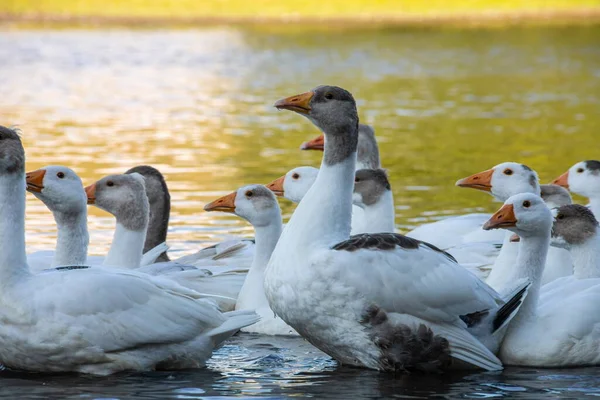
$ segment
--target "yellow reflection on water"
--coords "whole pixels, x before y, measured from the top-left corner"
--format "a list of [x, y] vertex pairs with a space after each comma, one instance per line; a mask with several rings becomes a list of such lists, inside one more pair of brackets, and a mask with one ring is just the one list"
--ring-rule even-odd
[[[318, 133], [308, 121], [290, 113], [274, 111], [273, 101], [325, 83], [340, 85], [352, 91], [359, 102], [361, 121], [375, 125], [384, 167], [389, 169], [397, 206], [397, 225], [403, 229], [440, 216], [478, 210], [493, 211], [497, 206], [485, 194], [453, 187], [457, 179], [505, 161], [520, 161], [536, 169], [545, 183], [579, 160], [598, 158], [600, 72], [599, 27], [578, 28], [538, 28], [491, 31], [426, 31], [366, 30], [272, 33], [257, 30], [224, 28], [147, 31], [112, 30], [10, 31], [0, 35], [3, 64], [0, 79], [5, 95], [0, 98], [1, 124], [18, 124], [23, 131], [29, 170], [60, 163], [74, 168], [87, 185], [107, 174], [123, 172], [134, 165], [152, 164], [166, 175], [173, 199], [170, 240], [172, 248], [187, 251], [230, 235], [252, 235], [252, 227], [232, 216], [204, 213], [202, 205], [245, 184], [269, 182], [297, 165], [318, 165], [321, 154], [297, 150], [300, 143]], [[32, 250], [54, 246], [55, 228], [50, 212], [29, 194], [27, 214], [28, 247]], [[115, 225], [110, 215], [90, 207], [91, 252], [106, 251]], [[286, 215], [294, 209], [287, 202], [281, 202]]]

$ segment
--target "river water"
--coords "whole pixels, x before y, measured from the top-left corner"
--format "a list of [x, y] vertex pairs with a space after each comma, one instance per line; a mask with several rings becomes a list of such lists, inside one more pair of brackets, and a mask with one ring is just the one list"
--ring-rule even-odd
[[[173, 201], [169, 241], [173, 254], [182, 254], [231, 236], [252, 236], [252, 227], [233, 216], [202, 212], [204, 204], [245, 184], [269, 182], [297, 165], [319, 165], [320, 153], [298, 151], [300, 143], [318, 134], [311, 124], [291, 112], [276, 112], [271, 105], [279, 98], [303, 92], [319, 84], [335, 84], [349, 89], [358, 100], [361, 121], [375, 126], [384, 167], [388, 168], [396, 202], [398, 229], [402, 231], [429, 220], [472, 211], [493, 211], [499, 206], [482, 193], [453, 187], [457, 179], [505, 161], [522, 161], [538, 171], [543, 182], [551, 180], [577, 161], [599, 157], [600, 125], [600, 27], [522, 28], [487, 30], [429, 30], [273, 27], [247, 28], [215, 27], [199, 29], [56, 29], [0, 29], [0, 124], [19, 126], [23, 132], [28, 170], [59, 164], [70, 166], [89, 184], [107, 174], [122, 172], [137, 164], [152, 164], [166, 174]], [[0, 371], [0, 396], [8, 398], [158, 398], [283, 397], [348, 398], [425, 398], [540, 397], [575, 398], [600, 394], [599, 369], [545, 370], [509, 368], [503, 372], [432, 376], [379, 374], [371, 371], [343, 368], [302, 340], [239, 335], [216, 353], [206, 370], [170, 373], [125, 374], [104, 378], [68, 375], [52, 376]], [[29, 250], [52, 249], [56, 236], [53, 218], [40, 201], [27, 195], [27, 238]], [[91, 252], [102, 255], [110, 244], [114, 222], [105, 212], [90, 208]], [[294, 207], [282, 201], [283, 211], [288, 217]]]

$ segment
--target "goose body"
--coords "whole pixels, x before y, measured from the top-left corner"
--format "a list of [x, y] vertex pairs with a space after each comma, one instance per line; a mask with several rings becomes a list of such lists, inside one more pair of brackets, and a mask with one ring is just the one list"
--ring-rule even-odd
[[256, 321], [258, 317], [250, 312], [220, 313], [213, 301], [197, 299], [196, 293], [171, 282], [128, 271], [112, 271], [99, 268], [67, 268], [50, 270], [32, 275], [27, 264], [24, 237], [25, 190], [24, 153], [19, 136], [11, 129], [0, 127], [0, 245], [3, 250], [0, 254], [0, 319], [0, 362], [10, 368], [44, 372], [79, 372], [103, 375], [126, 370], [140, 370], [191, 368], [202, 366], [215, 348], [239, 329]]
[[[489, 370], [502, 369], [501, 365], [492, 352], [471, 334], [462, 316], [487, 309], [494, 319], [503, 301], [495, 291], [456, 263], [448, 254], [430, 245], [396, 234], [367, 234], [350, 237], [350, 222], [356, 154], [357, 126], [358, 119], [352, 95], [341, 88], [324, 86], [307, 93], [278, 101], [276, 107], [292, 110], [306, 116], [325, 132], [325, 148], [323, 160], [316, 181], [299, 205], [285, 228], [268, 264], [265, 279], [265, 291], [272, 310], [307, 340], [342, 363], [381, 370], [410, 369], [443, 369], [449, 367], [453, 359]], [[490, 339], [491, 331], [480, 332], [484, 340]]]
[[597, 306], [600, 299], [600, 279], [596, 278], [577, 279], [561, 278], [565, 281], [555, 301], [540, 301], [541, 280], [550, 241], [553, 217], [550, 211], [538, 196], [527, 192], [510, 197], [504, 205], [488, 222], [487, 228], [503, 227], [511, 230], [518, 234], [520, 238], [518, 258], [512, 274], [513, 279], [528, 279], [533, 283], [519, 313], [510, 324], [499, 354], [504, 364], [543, 367], [576, 367], [600, 364], [600, 311]]

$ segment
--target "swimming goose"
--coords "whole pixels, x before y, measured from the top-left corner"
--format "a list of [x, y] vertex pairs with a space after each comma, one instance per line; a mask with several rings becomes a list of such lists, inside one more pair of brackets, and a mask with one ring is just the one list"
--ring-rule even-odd
[[[537, 173], [527, 166], [523, 164], [512, 162], [505, 162], [494, 167], [462, 179], [457, 182], [457, 186], [476, 189], [490, 194], [499, 201], [505, 201], [513, 195], [521, 193], [531, 193], [539, 195], [541, 191]], [[508, 289], [512, 288], [513, 282], [510, 277], [512, 269], [518, 254], [519, 244], [511, 242], [512, 233], [507, 231], [500, 252], [495, 260], [490, 274], [486, 280], [488, 284], [501, 293]], [[550, 254], [547, 259], [547, 264], [542, 277], [542, 284], [548, 283], [560, 277], [572, 275], [573, 271], [570, 255], [563, 249], [553, 247], [549, 249]]]
[[162, 275], [200, 293], [215, 300], [222, 311], [229, 311], [234, 308], [237, 297], [245, 278], [245, 273], [230, 272], [218, 273], [212, 271], [174, 262], [161, 262], [140, 267], [141, 252], [144, 246], [149, 214], [149, 207], [144, 185], [144, 179], [138, 172], [120, 175], [110, 175], [85, 188], [88, 204], [92, 204], [112, 214], [116, 219], [116, 227], [112, 244], [103, 264], [112, 267], [133, 269], [153, 275]]
[[[26, 174], [27, 190], [44, 203], [53, 214], [58, 229], [57, 242], [55, 251], [38, 251], [28, 255], [28, 262], [32, 271], [38, 271], [51, 267], [70, 265], [100, 265], [104, 260], [103, 256], [87, 256], [89, 240], [87, 225], [87, 198], [80, 178], [73, 170], [64, 166], [47, 166], [43, 168]], [[161, 251], [161, 246], [149, 249], [142, 258], [142, 264], [152, 264]]]
[[[390, 232], [394, 232], [395, 214], [393, 196], [389, 182], [385, 171], [380, 169], [374, 170], [363, 169], [356, 172], [353, 199], [353, 205], [362, 209], [364, 214], [367, 218], [352, 222], [352, 233]], [[266, 185], [273, 193], [298, 204], [306, 194], [315, 181], [319, 170], [313, 167], [305, 166], [294, 168], [283, 176]]]
[[309, 92], [275, 102], [276, 108], [291, 110], [306, 117], [325, 133], [325, 142], [323, 159], [316, 181], [295, 210], [273, 252], [265, 274], [265, 292], [272, 310], [312, 344], [342, 363], [379, 370], [442, 369], [448, 368], [454, 359], [489, 370], [501, 369], [502, 365], [488, 349], [470, 333], [478, 330], [483, 340], [488, 340], [492, 330], [489, 320], [495, 320], [494, 327], [503, 326], [513, 314], [523, 294], [523, 290], [504, 308], [499, 307], [503, 302], [495, 291], [456, 263], [451, 256], [431, 245], [396, 234], [363, 234], [350, 237], [350, 223], [358, 134], [358, 118], [355, 100], [347, 90], [333, 86], [320, 86]]
[[261, 321], [253, 325], [243, 329], [243, 331], [270, 335], [298, 335], [295, 331], [282, 320], [274, 315], [267, 301], [264, 290], [264, 272], [273, 250], [280, 236], [282, 229], [281, 211], [274, 194], [268, 189], [261, 185], [247, 185], [228, 195], [222, 197], [208, 204], [203, 208], [207, 211], [221, 211], [235, 214], [251, 223], [255, 230], [256, 249], [253, 262], [238, 296], [235, 308], [237, 310], [254, 310], [261, 317]]
[[[381, 168], [378, 144], [376, 140], [374, 128], [365, 124], [359, 124], [356, 169], [377, 169]], [[317, 137], [309, 141], [305, 142], [300, 146], [301, 150], [324, 150], [324, 135], [322, 134]]]
[[590, 202], [589, 206], [596, 217], [600, 219], [600, 161], [594, 160], [586, 160], [578, 163], [572, 166], [569, 170], [553, 181], [554, 184], [562, 186], [566, 188], [572, 192], [588, 198]]
[[595, 365], [600, 364], [600, 309], [596, 306], [600, 301], [600, 279], [589, 279], [581, 280], [595, 283], [582, 290], [562, 291], [561, 296], [556, 301], [539, 304], [541, 280], [549, 245], [553, 219], [551, 212], [539, 196], [529, 193], [521, 193], [509, 198], [499, 211], [495, 213], [485, 225], [485, 229], [505, 228], [517, 233], [521, 239], [518, 258], [512, 272], [512, 279], [529, 279], [532, 283], [529, 293], [517, 315], [510, 324], [499, 354], [504, 364], [543, 367], [569, 367]]
[[[161, 244], [166, 242], [171, 208], [171, 199], [166, 180], [159, 170], [151, 166], [141, 165], [129, 169], [126, 174], [138, 173], [145, 178], [146, 193], [148, 198], [150, 211], [149, 222], [144, 245], [144, 251], [155, 248]], [[247, 271], [251, 263], [254, 252], [254, 241], [250, 239], [230, 239], [173, 260], [175, 262], [168, 265], [192, 266], [206, 268], [214, 272], [224, 272], [231, 268], [242, 271]], [[165, 249], [157, 261], [167, 262], [171, 260]]]
[[0, 249], [0, 320], [0, 364], [13, 369], [43, 372], [76, 372], [103, 375], [129, 370], [134, 371], [193, 368], [203, 366], [213, 349], [241, 328], [257, 321], [259, 316], [251, 312], [241, 311], [222, 314], [213, 302], [195, 298], [196, 293], [171, 282], [130, 271], [107, 270], [100, 268], [59, 268], [36, 274], [31, 273], [27, 264], [25, 248], [25, 153], [18, 134], [9, 128], [0, 127]]

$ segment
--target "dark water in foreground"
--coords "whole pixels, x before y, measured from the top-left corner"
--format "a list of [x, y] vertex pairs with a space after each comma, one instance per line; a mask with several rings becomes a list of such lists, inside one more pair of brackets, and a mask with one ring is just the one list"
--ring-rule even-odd
[[[429, 220], [475, 210], [492, 211], [498, 207], [482, 194], [453, 188], [455, 180], [505, 161], [521, 161], [536, 169], [544, 182], [550, 180], [579, 160], [600, 157], [600, 27], [477, 31], [445, 30], [360, 30], [304, 31], [300, 29], [236, 29], [228, 27], [192, 30], [0, 30], [0, 124], [18, 124], [23, 131], [29, 171], [50, 164], [65, 164], [77, 170], [86, 185], [108, 173], [122, 172], [136, 164], [151, 163], [166, 173], [173, 201], [169, 241], [174, 251], [188, 252], [231, 235], [252, 235], [251, 227], [234, 217], [202, 212], [204, 204], [245, 184], [269, 182], [297, 165], [318, 165], [320, 154], [297, 151], [299, 144], [317, 134], [314, 127], [298, 116], [273, 111], [274, 100], [307, 90], [321, 83], [336, 84], [350, 89], [358, 99], [361, 120], [375, 126], [380, 144], [383, 164], [389, 171], [396, 201], [398, 229], [403, 230]], [[379, 374], [371, 371], [343, 368], [300, 339], [263, 338], [241, 335], [216, 352], [207, 369], [172, 373], [151, 373], [94, 378], [69, 375], [49, 376], [0, 371], [0, 396], [4, 398], [137, 399], [206, 399], [226, 397], [401, 398], [581, 398], [600, 395], [600, 369], [542, 370], [509, 368], [501, 373], [479, 373], [432, 376]], [[27, 238], [29, 251], [53, 247], [57, 233], [50, 213], [32, 196], [27, 196]], [[98, 254], [107, 251], [114, 223], [106, 213], [90, 208], [91, 251]], [[281, 203], [288, 215], [292, 205]]]
[[48, 376], [4, 371], [0, 374], [0, 395], [4, 398], [79, 399], [215, 399], [232, 396], [257, 399], [285, 397], [327, 399], [360, 399], [398, 398], [405, 399], [442, 398], [498, 398], [505, 397], [527, 399], [554, 398], [567, 399], [600, 396], [600, 368], [545, 370], [525, 368], [509, 368], [502, 372], [486, 373], [457, 373], [438, 375], [406, 374], [383, 374], [368, 370], [340, 367], [326, 355], [299, 338], [268, 338], [243, 334], [234, 338], [213, 356], [207, 369], [172, 372], [152, 372], [140, 374], [122, 374], [102, 378], [71, 375]]

